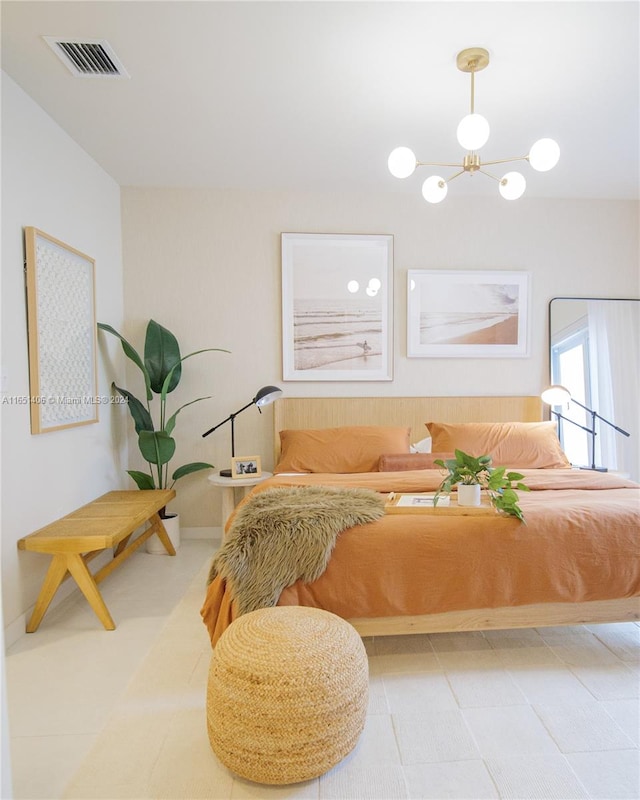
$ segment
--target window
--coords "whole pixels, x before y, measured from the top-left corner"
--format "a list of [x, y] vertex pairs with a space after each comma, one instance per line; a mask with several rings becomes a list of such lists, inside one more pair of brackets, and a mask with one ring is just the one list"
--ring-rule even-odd
[[[589, 337], [586, 317], [561, 333], [551, 349], [553, 383], [565, 386], [576, 400], [590, 407], [589, 379]], [[562, 415], [576, 424], [559, 419], [559, 434], [564, 451], [572, 464], [586, 465], [591, 462], [591, 436], [579, 426], [589, 427], [590, 421], [585, 410], [574, 403], [570, 403], [568, 408], [556, 408]]]

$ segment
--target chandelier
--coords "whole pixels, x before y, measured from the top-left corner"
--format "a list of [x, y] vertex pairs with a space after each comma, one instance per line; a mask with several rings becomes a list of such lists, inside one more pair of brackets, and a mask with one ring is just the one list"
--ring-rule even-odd
[[535, 142], [528, 155], [483, 162], [477, 152], [488, 140], [490, 131], [489, 122], [481, 115], [476, 113], [474, 108], [475, 74], [488, 66], [490, 58], [487, 50], [478, 46], [461, 51], [457, 57], [457, 68], [463, 72], [470, 73], [471, 86], [470, 103], [470, 113], [462, 119], [457, 128], [457, 140], [467, 152], [461, 163], [420, 162], [409, 147], [398, 147], [391, 152], [387, 163], [391, 174], [399, 178], [409, 177], [418, 166], [459, 168], [457, 172], [447, 179], [437, 175], [426, 178], [422, 187], [422, 195], [429, 203], [438, 203], [446, 197], [449, 183], [460, 175], [467, 173], [472, 176], [479, 172], [497, 181], [502, 197], [511, 200], [520, 198], [526, 189], [526, 180], [520, 172], [510, 170], [500, 178], [486, 171], [483, 167], [523, 160], [527, 160], [533, 169], [542, 172], [552, 169], [559, 161], [560, 151], [558, 144], [552, 139], [544, 138]]

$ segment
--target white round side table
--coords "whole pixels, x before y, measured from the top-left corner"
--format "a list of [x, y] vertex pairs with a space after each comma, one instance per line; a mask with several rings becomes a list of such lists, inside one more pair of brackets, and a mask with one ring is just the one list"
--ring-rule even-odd
[[214, 485], [220, 487], [222, 491], [221, 502], [222, 500], [221, 523], [224, 538], [224, 530], [228, 519], [237, 504], [235, 493], [235, 489], [241, 489], [244, 497], [250, 488], [262, 482], [268, 478], [272, 477], [272, 473], [263, 471], [260, 476], [249, 476], [241, 478], [234, 478], [222, 476], [216, 473], [208, 476], [208, 480]]

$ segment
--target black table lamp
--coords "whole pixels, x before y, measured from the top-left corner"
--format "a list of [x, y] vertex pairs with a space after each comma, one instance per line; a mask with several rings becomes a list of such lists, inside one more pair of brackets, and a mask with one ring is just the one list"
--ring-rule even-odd
[[[269, 385], [259, 389], [254, 398], [248, 403], [237, 411], [231, 414], [221, 422], [202, 434], [203, 438], [207, 436], [227, 422], [231, 422], [231, 437], [232, 459], [235, 455], [234, 424], [235, 418], [243, 411], [255, 404], [261, 414], [261, 407], [271, 404], [275, 400], [282, 395], [282, 390], [277, 387]], [[224, 477], [231, 477], [231, 469], [223, 469], [218, 473]]]
[[595, 438], [597, 434], [596, 429], [596, 419], [600, 420], [628, 438], [631, 434], [624, 430], [575, 399], [571, 395], [568, 389], [560, 385], [552, 385], [543, 391], [540, 398], [547, 404], [551, 406], [557, 406], [564, 405], [568, 406], [569, 402], [573, 402], [584, 410], [591, 416], [590, 427], [587, 427], [565, 416], [551, 408], [551, 412], [559, 419], [562, 419], [580, 428], [588, 433], [591, 437], [591, 466], [581, 468], [605, 472], [609, 471], [607, 467], [597, 467], [595, 463]]

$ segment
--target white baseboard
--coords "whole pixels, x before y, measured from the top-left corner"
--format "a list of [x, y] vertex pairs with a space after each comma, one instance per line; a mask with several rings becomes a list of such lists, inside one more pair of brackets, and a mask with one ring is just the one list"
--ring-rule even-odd
[[220, 542], [222, 539], [222, 528], [220, 527], [209, 526], [195, 527], [181, 527], [180, 532], [181, 539], [201, 539], [214, 540]]
[[7, 649], [17, 642], [21, 637], [25, 635], [26, 630], [27, 618], [30, 612], [21, 615], [4, 629], [4, 640], [5, 648]]
[[[5, 648], [8, 648], [26, 634], [26, 630], [27, 622], [31, 617], [35, 604], [35, 602], [29, 609], [4, 628], [4, 632]], [[47, 613], [51, 613], [56, 608], [66, 601], [73, 595], [77, 595], [80, 591], [77, 584], [72, 579], [62, 584], [58, 589], [49, 606]], [[92, 563], [99, 567], [107, 563], [107, 559], [103, 553], [102, 555]]]
[[[26, 626], [28, 621], [31, 617], [35, 604], [35, 600], [26, 611], [4, 628], [5, 649], [9, 647], [26, 634]], [[73, 595], [80, 592], [77, 583], [73, 580], [68, 580], [60, 585], [53, 598], [46, 613], [50, 613], [54, 609]], [[112, 557], [111, 551], [104, 551], [92, 563], [92, 572], [95, 572], [110, 561]]]

